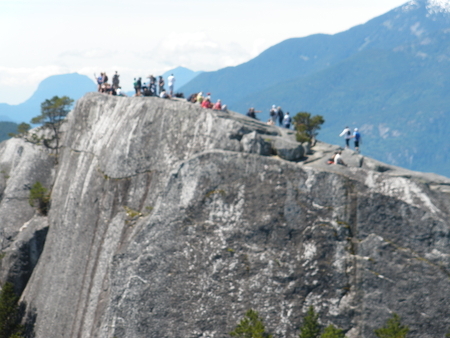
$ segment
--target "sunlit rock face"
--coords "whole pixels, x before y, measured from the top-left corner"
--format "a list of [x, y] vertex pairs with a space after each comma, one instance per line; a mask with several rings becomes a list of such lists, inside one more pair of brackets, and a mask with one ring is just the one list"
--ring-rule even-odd
[[[309, 153], [296, 143], [292, 132], [264, 124], [232, 112], [215, 112], [186, 102], [156, 98], [121, 98], [92, 93], [81, 99], [68, 117], [59, 161], [49, 177], [53, 177], [51, 209], [47, 217], [31, 214], [15, 226], [19, 229], [29, 218], [43, 221], [33, 226], [38, 230], [48, 227], [44, 248], [36, 268], [31, 267], [22, 298], [27, 308], [27, 326], [38, 337], [226, 337], [249, 307], [257, 310], [275, 337], [296, 337], [307, 308], [313, 304], [323, 325], [333, 324], [345, 330], [348, 337], [374, 337], [373, 330], [383, 325], [394, 311], [411, 327], [410, 337], [436, 337], [445, 334], [450, 323], [449, 238], [450, 180], [443, 177], [411, 172], [377, 162], [345, 149], [342, 157], [349, 166], [327, 165], [326, 160], [338, 147], [319, 143]], [[22, 237], [22, 242], [32, 240], [18, 232], [11, 237], [11, 249]], [[45, 167], [47, 162], [36, 159], [22, 165]]]

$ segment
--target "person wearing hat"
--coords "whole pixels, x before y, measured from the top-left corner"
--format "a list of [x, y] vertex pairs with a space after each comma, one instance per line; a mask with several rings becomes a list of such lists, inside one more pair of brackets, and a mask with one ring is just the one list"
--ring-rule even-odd
[[361, 137], [360, 132], [359, 134], [358, 128], [354, 128], [353, 138], [354, 138], [355, 151], [358, 153], [359, 153], [359, 144]]

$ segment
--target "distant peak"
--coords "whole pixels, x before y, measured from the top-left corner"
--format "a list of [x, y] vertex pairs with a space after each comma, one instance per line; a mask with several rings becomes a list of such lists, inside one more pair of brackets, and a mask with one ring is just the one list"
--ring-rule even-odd
[[416, 9], [420, 7], [425, 6], [428, 11], [430, 14], [445, 13], [450, 13], [450, 0], [411, 0], [401, 7], [403, 11], [408, 12]]
[[428, 0], [427, 7], [427, 8], [430, 13], [439, 13], [444, 12], [449, 13], [450, 11], [450, 0]]

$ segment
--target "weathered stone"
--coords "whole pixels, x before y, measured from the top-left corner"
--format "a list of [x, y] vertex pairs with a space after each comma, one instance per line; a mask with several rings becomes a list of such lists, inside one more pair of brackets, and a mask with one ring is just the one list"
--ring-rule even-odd
[[299, 143], [278, 137], [273, 140], [273, 147], [277, 155], [286, 160], [291, 161], [298, 161], [302, 159], [304, 155], [304, 150], [303, 146]]
[[[366, 157], [347, 167], [326, 164], [326, 159], [337, 147], [318, 142], [305, 162], [291, 162], [264, 155], [261, 140], [272, 139], [277, 152], [284, 149], [295, 154], [283, 157], [298, 160], [292, 134], [234, 113], [215, 112], [187, 103], [156, 98], [121, 98], [92, 93], [79, 100], [69, 117], [52, 193], [52, 204], [48, 217], [49, 229], [43, 252], [22, 296], [29, 317], [35, 318], [35, 337], [226, 337], [249, 307], [257, 310], [275, 337], [296, 337], [303, 316], [309, 305], [315, 305], [323, 324], [333, 324], [346, 330], [349, 338], [363, 337], [374, 338], [373, 330], [382, 325], [392, 312], [397, 312], [411, 329], [410, 337], [423, 338], [444, 336], [450, 324], [450, 223], [449, 179], [428, 174], [416, 173], [389, 166], [385, 172], [367, 169], [377, 165]], [[12, 229], [9, 247], [21, 241], [19, 221], [0, 225]], [[28, 173], [36, 166], [46, 166], [36, 160], [23, 163], [22, 171]], [[0, 145], [1, 150], [10, 147], [12, 140]]]
[[254, 131], [254, 132], [247, 134], [243, 136], [241, 141], [242, 147], [244, 152], [248, 153], [259, 154], [257, 155], [267, 156], [271, 154], [271, 145], [270, 140], [266, 141]]

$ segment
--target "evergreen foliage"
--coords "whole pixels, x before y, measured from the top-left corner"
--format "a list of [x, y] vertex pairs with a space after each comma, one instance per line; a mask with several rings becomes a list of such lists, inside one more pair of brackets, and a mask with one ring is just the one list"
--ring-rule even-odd
[[30, 190], [29, 197], [29, 204], [33, 207], [37, 206], [37, 208], [41, 214], [46, 215], [48, 211], [49, 207], [50, 199], [50, 195], [48, 191], [41, 183], [42, 182], [37, 181], [32, 187]]
[[311, 114], [306, 112], [300, 112], [293, 118], [296, 131], [297, 131], [296, 138], [298, 142], [311, 142], [313, 145], [315, 140], [319, 130], [321, 129], [321, 125], [325, 122], [324, 118], [320, 115], [311, 116]]
[[259, 316], [257, 312], [251, 309], [246, 312], [244, 317], [236, 327], [230, 334], [232, 337], [245, 338], [270, 338], [273, 336], [266, 332], [264, 324], [262, 320]]
[[305, 317], [303, 321], [303, 324], [300, 330], [299, 338], [319, 338], [321, 327], [320, 329], [320, 325], [318, 321], [319, 314], [315, 312], [313, 306], [310, 306]]
[[54, 150], [57, 154], [60, 147], [60, 131], [61, 125], [65, 122], [65, 118], [70, 111], [70, 108], [74, 100], [73, 100], [66, 96], [61, 97], [55, 96], [49, 100], [45, 100], [41, 105], [41, 115], [34, 117], [31, 121], [32, 124], [41, 124], [43, 129], [50, 130], [51, 137], [49, 138], [43, 137], [42, 140], [45, 147]]
[[330, 326], [326, 327], [320, 338], [344, 338], [345, 336], [344, 332], [340, 329], [339, 329], [332, 325], [328, 325]]
[[0, 293], [0, 338], [21, 338], [22, 336], [23, 327], [20, 324], [20, 319], [18, 302], [19, 298], [14, 291], [14, 287], [12, 283], [7, 282], [4, 285]]
[[374, 331], [375, 335], [380, 338], [405, 338], [407, 335], [409, 331], [409, 327], [401, 324], [401, 318], [395, 313], [393, 313], [392, 317], [388, 319], [385, 326]]

